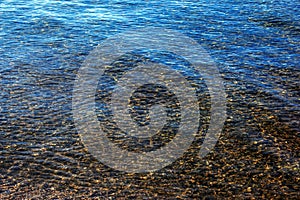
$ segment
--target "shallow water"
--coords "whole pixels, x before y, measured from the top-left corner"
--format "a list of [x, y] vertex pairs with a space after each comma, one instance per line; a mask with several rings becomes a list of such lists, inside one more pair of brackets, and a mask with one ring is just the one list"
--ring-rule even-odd
[[[173, 197], [194, 198], [202, 196], [230, 196], [235, 195], [242, 198], [250, 196], [260, 197], [264, 195], [269, 198], [279, 196], [294, 197], [299, 196], [299, 168], [300, 58], [300, 4], [296, 1], [227, 1], [116, 1], [54, 1], [23, 1], [5, 0], [0, 2], [0, 84], [1, 88], [0, 131], [0, 197], [23, 196], [29, 188], [35, 187], [43, 191], [38, 195], [48, 194], [55, 195], [53, 188], [66, 194], [70, 192], [74, 196], [89, 197], [98, 196], [125, 197]], [[227, 96], [227, 118], [222, 135], [213, 153], [205, 159], [195, 158], [193, 153], [198, 151], [199, 140], [193, 144], [189, 152], [172, 165], [158, 172], [134, 175], [115, 171], [98, 162], [86, 151], [74, 125], [72, 113], [72, 90], [77, 71], [91, 50], [104, 40], [118, 33], [135, 28], [149, 26], [168, 28], [178, 31], [194, 39], [209, 53], [216, 64], [224, 80]], [[161, 62], [166, 62], [165, 58], [159, 58]], [[205, 111], [209, 106], [204, 102]]]

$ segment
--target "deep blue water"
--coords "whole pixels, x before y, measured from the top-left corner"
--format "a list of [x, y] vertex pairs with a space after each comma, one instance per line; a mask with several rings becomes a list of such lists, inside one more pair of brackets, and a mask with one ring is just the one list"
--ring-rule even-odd
[[[73, 125], [71, 111], [72, 88], [77, 71], [91, 50], [107, 38], [132, 28], [153, 26], [173, 29], [194, 39], [211, 55], [223, 77], [228, 97], [228, 132], [238, 134], [242, 132], [262, 139], [262, 129], [255, 129], [255, 123], [261, 122], [253, 120], [257, 115], [276, 116], [276, 122], [287, 125], [286, 134], [292, 134], [296, 145], [299, 140], [300, 97], [300, 2], [284, 0], [243, 0], [231, 1], [227, 0], [151, 1], [116, 0], [112, 1], [99, 1], [77, 0], [72, 1], [40, 0], [2, 0], [0, 4], [0, 115], [0, 160], [22, 155], [9, 148], [13, 145], [27, 149], [51, 148], [51, 146], [64, 150], [72, 147], [72, 139], [77, 134]], [[292, 159], [297, 160], [299, 155], [299, 142], [294, 151], [284, 149], [286, 154], [293, 154]], [[71, 141], [69, 145], [66, 141]]]

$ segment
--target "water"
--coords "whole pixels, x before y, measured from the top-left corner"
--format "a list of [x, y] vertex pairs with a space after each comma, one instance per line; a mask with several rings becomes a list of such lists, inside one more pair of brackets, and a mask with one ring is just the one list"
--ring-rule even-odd
[[[86, 1], [82, 0], [72, 1], [39, 0], [25, 1], [4, 0], [0, 2], [0, 83], [1, 87], [0, 112], [0, 196], [13, 198], [14, 196], [33, 195], [29, 188], [42, 191], [37, 195], [55, 195], [60, 192], [67, 196], [88, 197], [96, 196], [129, 197], [174, 197], [179, 196], [189, 198], [204, 196], [230, 196], [235, 195], [240, 197], [257, 196], [273, 197], [277, 195], [292, 197], [299, 196], [299, 165], [300, 61], [300, 1], [277, 0], [207, 1]], [[74, 126], [71, 109], [73, 83], [78, 69], [90, 51], [107, 38], [131, 28], [153, 26], [173, 29], [191, 37], [206, 49], [216, 63], [224, 80], [227, 94], [228, 117], [221, 138], [213, 153], [205, 160], [186, 155], [172, 166], [155, 173], [136, 175], [117, 172], [96, 161], [85, 149]], [[197, 143], [192, 148], [197, 149]]]

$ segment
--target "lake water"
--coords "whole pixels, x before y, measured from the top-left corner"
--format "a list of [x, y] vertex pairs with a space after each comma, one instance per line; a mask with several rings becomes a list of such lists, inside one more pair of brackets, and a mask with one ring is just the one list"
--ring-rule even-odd
[[[72, 1], [40, 0], [2, 0], [0, 4], [0, 128], [0, 197], [7, 198], [43, 196], [60, 198], [81, 197], [120, 197], [168, 198], [231, 197], [265, 197], [269, 198], [284, 197], [294, 198], [299, 197], [300, 107], [300, 2], [283, 0], [201, 1], [192, 0], [186, 1], [137, 1], [127, 0], [99, 1], [77, 0]], [[204, 159], [195, 157], [199, 144], [195, 142], [189, 152], [173, 164], [157, 172], [140, 174], [131, 174], [116, 171], [98, 162], [85, 148], [74, 125], [72, 113], [72, 93], [74, 81], [78, 70], [90, 51], [106, 39], [122, 32], [135, 28], [149, 26], [173, 29], [195, 40], [209, 53], [216, 64], [224, 81], [227, 97], [227, 118], [223, 131], [215, 150]]]

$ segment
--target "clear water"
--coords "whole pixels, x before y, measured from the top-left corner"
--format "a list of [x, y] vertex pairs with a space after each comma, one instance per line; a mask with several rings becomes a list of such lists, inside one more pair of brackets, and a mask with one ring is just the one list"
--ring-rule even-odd
[[[194, 39], [207, 50], [216, 63], [225, 82], [228, 105], [228, 118], [223, 135], [245, 141], [245, 145], [258, 149], [260, 144], [278, 148], [273, 154], [279, 153], [282, 159], [294, 166], [299, 162], [300, 76], [300, 2], [283, 0], [273, 1], [264, 0], [222, 1], [209, 0], [171, 1], [162, 0], [158, 1], [98, 1], [76, 0], [72, 1], [40, 0], [2, 0], [0, 4], [0, 106], [0, 150], [1, 176], [3, 187], [2, 192], [6, 192], [18, 182], [28, 182], [32, 179], [45, 180], [74, 180], [69, 177], [74, 176], [90, 183], [101, 175], [93, 174], [90, 178], [88, 174], [79, 175], [91, 158], [84, 152], [73, 123], [71, 112], [71, 104], [73, 83], [77, 71], [89, 52], [105, 39], [132, 28], [152, 26], [174, 29]], [[283, 167], [289, 175], [295, 172]], [[201, 194], [202, 189], [196, 188], [195, 193]], [[65, 164], [69, 170], [61, 170]], [[221, 145], [216, 149], [227, 148]], [[274, 127], [282, 131], [273, 131]], [[268, 149], [261, 152], [268, 154]], [[47, 164], [49, 158], [53, 163]], [[100, 165], [93, 161], [95, 167]], [[102, 166], [104, 171], [110, 170]], [[179, 193], [183, 190], [179, 185]], [[57, 175], [55, 170], [62, 173]], [[279, 161], [274, 161], [274, 166]]]

